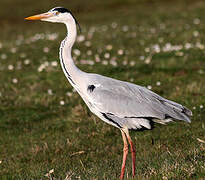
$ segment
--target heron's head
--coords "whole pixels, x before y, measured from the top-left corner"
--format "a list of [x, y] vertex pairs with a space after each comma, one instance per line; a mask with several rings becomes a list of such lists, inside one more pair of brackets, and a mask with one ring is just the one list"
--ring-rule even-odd
[[68, 9], [61, 7], [56, 7], [52, 9], [45, 13], [40, 14], [32, 16], [25, 18], [27, 20], [38, 20], [52, 22], [62, 23], [66, 23], [70, 21], [74, 21], [77, 25], [79, 25], [77, 21], [73, 15]]

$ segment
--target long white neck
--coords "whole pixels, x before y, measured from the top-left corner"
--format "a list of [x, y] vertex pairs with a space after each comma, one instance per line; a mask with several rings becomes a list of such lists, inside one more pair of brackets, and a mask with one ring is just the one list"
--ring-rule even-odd
[[79, 83], [79, 81], [78, 83], [79, 78], [83, 72], [75, 66], [71, 53], [72, 47], [76, 39], [77, 33], [76, 24], [74, 20], [73, 18], [73, 20], [69, 20], [69, 21], [65, 23], [67, 28], [67, 35], [65, 39], [61, 42], [60, 51], [59, 53], [61, 65], [64, 73], [67, 78], [71, 84], [71, 85], [75, 87], [75, 85]]

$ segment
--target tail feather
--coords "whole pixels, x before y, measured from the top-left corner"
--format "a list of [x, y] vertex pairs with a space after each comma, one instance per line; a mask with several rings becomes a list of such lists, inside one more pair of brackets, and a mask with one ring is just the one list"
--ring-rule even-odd
[[190, 110], [187, 108], [183, 106], [182, 112], [188, 116], [192, 116], [193, 115], [191, 110]]
[[163, 103], [165, 104], [173, 109], [176, 115], [177, 116], [172, 117], [176, 119], [185, 121], [190, 123], [191, 122], [190, 117], [191, 115], [192, 117], [192, 111], [187, 108], [184, 106], [182, 106], [182, 105], [169, 100], [167, 100]]

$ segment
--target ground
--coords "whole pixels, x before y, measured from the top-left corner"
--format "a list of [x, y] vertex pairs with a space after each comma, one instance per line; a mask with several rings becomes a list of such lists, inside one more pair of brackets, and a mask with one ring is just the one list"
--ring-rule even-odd
[[[205, 175], [205, 87], [204, 83], [205, 67], [205, 5], [204, 1], [174, 0], [170, 2], [155, 0], [139, 0], [87, 1], [83, 0], [71, 1], [62, 0], [56, 2], [49, 0], [40, 1], [12, 0], [1, 0], [0, 13], [1, 36], [0, 41], [0, 179], [76, 179], [107, 180], [119, 178], [121, 165], [123, 144], [119, 130], [103, 122], [91, 113], [79, 96], [68, 83], [61, 69], [58, 57], [58, 48], [66, 33], [65, 25], [42, 22], [24, 22], [24, 17], [38, 13], [44, 12], [56, 6], [62, 6], [70, 9], [76, 17], [83, 31], [78, 33], [77, 41], [73, 49], [73, 56], [78, 67], [87, 72], [93, 72], [145, 86], [164, 97], [182, 104], [189, 108], [193, 111], [192, 123], [175, 122], [167, 125], [155, 125], [155, 129], [141, 132], [133, 131], [131, 135], [136, 147], [136, 167], [137, 179], [203, 179]], [[131, 157], [129, 153], [125, 179], [131, 179]]]

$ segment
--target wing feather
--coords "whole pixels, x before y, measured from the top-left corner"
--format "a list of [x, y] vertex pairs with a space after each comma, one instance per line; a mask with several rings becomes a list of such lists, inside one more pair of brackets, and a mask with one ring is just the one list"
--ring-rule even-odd
[[176, 119], [185, 121], [190, 122], [189, 116], [191, 115], [191, 111], [185, 107], [179, 104], [172, 101], [168, 100], [145, 88], [134, 84], [102, 76], [99, 76], [92, 81], [98, 85], [92, 92], [88, 93], [88, 96], [93, 105], [101, 112], [113, 114], [118, 118], [133, 117], [139, 118], [150, 117], [156, 118], [162, 120], [167, 118], [165, 117], [170, 117]]

